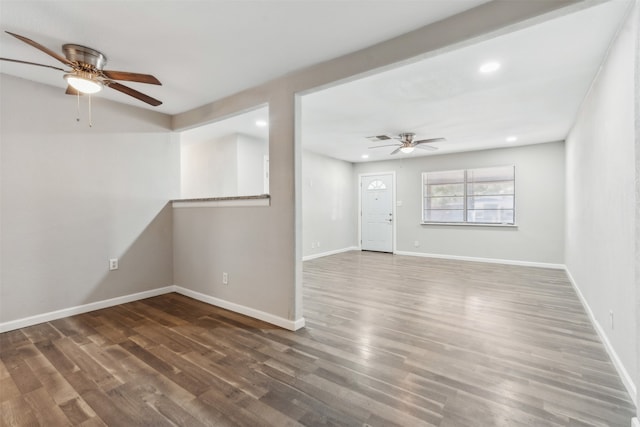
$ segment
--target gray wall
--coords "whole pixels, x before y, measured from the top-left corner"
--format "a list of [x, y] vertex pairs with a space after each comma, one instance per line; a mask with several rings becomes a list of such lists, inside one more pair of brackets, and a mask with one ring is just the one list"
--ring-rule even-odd
[[305, 150], [302, 156], [302, 170], [303, 256], [308, 257], [357, 247], [357, 199], [358, 195], [353, 176], [353, 163], [334, 159]]
[[[396, 251], [462, 257], [483, 258], [540, 263], [563, 264], [564, 210], [564, 144], [560, 142], [549, 143], [518, 147], [443, 155], [435, 155], [420, 157], [406, 157], [401, 160], [381, 162], [359, 163], [355, 168], [356, 180], [358, 174], [391, 171], [396, 171], [397, 201], [403, 204], [396, 207]], [[510, 227], [421, 225], [421, 172], [496, 166], [516, 165], [516, 228]], [[419, 247], [415, 247], [415, 241], [419, 241]]]
[[[261, 311], [282, 319], [294, 321], [302, 319], [301, 302], [297, 302], [294, 287], [296, 272], [293, 241], [295, 228], [293, 146], [285, 141], [293, 141], [294, 133], [293, 121], [294, 113], [293, 97], [278, 84], [245, 92], [229, 99], [218, 102], [210, 111], [222, 117], [260, 105], [269, 104], [270, 207], [206, 207], [174, 209], [174, 281], [176, 285], [255, 310]], [[181, 127], [184, 120], [199, 120], [202, 110], [197, 110], [183, 115], [174, 116], [174, 126]], [[229, 273], [229, 285], [221, 288], [222, 271]], [[215, 121], [216, 116], [211, 118], [200, 123]]]
[[[164, 206], [179, 193], [179, 148], [177, 139], [169, 130], [170, 118], [164, 115], [107, 101], [98, 97], [93, 98], [93, 127], [89, 129], [87, 121], [76, 122], [76, 98], [64, 95], [63, 90], [0, 74], [2, 93], [0, 103], [1, 203], [0, 214], [1, 246], [0, 323], [173, 284], [171, 211]], [[113, 257], [120, 258], [120, 270], [108, 272], [108, 260]], [[86, 119], [87, 103], [83, 100], [81, 112]]]
[[[635, 233], [637, 227], [635, 213], [639, 203], [635, 198], [635, 184], [638, 179], [636, 159], [637, 138], [634, 120], [638, 120], [638, 113], [635, 109], [635, 85], [640, 79], [640, 75], [635, 68], [636, 42], [638, 38], [637, 5], [635, 19], [630, 19], [614, 44], [585, 102], [566, 143], [567, 168], [566, 265], [575, 283], [586, 300], [599, 327], [617, 354], [631, 379], [638, 385], [638, 348], [636, 344], [639, 332], [636, 326], [638, 307], [636, 303], [637, 281], [635, 274], [635, 263], [638, 258]], [[614, 325], [609, 324], [609, 310], [614, 313]]]

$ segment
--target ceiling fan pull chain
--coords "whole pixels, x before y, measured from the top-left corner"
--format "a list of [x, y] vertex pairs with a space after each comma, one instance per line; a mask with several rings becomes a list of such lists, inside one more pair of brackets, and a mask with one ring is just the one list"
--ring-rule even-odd
[[80, 93], [81, 92], [77, 91], [77, 116], [76, 121], [79, 122], [80, 122]]
[[91, 100], [91, 94], [88, 95], [89, 103], [89, 127], [92, 127], [92, 117]]

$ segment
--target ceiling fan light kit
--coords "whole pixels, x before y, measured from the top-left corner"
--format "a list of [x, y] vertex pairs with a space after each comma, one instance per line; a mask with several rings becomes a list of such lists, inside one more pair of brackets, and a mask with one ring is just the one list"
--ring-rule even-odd
[[103, 86], [102, 82], [95, 80], [91, 74], [86, 72], [78, 71], [80, 72], [69, 73], [64, 75], [64, 79], [66, 80], [68, 84], [79, 92], [85, 94], [93, 94], [98, 92], [102, 90]]

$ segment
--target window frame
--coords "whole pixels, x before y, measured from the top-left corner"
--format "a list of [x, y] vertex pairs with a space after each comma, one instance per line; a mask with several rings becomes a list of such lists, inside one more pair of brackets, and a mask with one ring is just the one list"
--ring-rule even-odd
[[[421, 177], [421, 225], [472, 226], [497, 227], [517, 227], [516, 218], [516, 195], [517, 191], [516, 174], [516, 169], [515, 165], [503, 165], [499, 166], [481, 167], [461, 169], [434, 170], [430, 171], [422, 172]], [[490, 169], [507, 168], [513, 168], [513, 221], [500, 223], [494, 222], [472, 222], [468, 221], [468, 196], [469, 198], [468, 187], [470, 183], [468, 180], [468, 172], [486, 169]], [[426, 191], [426, 179], [429, 173], [448, 172], [455, 172], [457, 171], [463, 171], [464, 180], [463, 183], [463, 221], [429, 221], [425, 220], [425, 208], [427, 196]]]

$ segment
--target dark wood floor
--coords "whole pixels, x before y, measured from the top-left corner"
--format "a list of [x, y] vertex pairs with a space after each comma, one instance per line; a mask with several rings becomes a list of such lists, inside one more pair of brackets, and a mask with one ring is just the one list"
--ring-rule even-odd
[[166, 295], [0, 334], [0, 424], [11, 426], [144, 426], [256, 426], [321, 425], [382, 426], [628, 426], [635, 410], [563, 271], [352, 252], [306, 262], [304, 266], [306, 328], [294, 333], [175, 294]]

